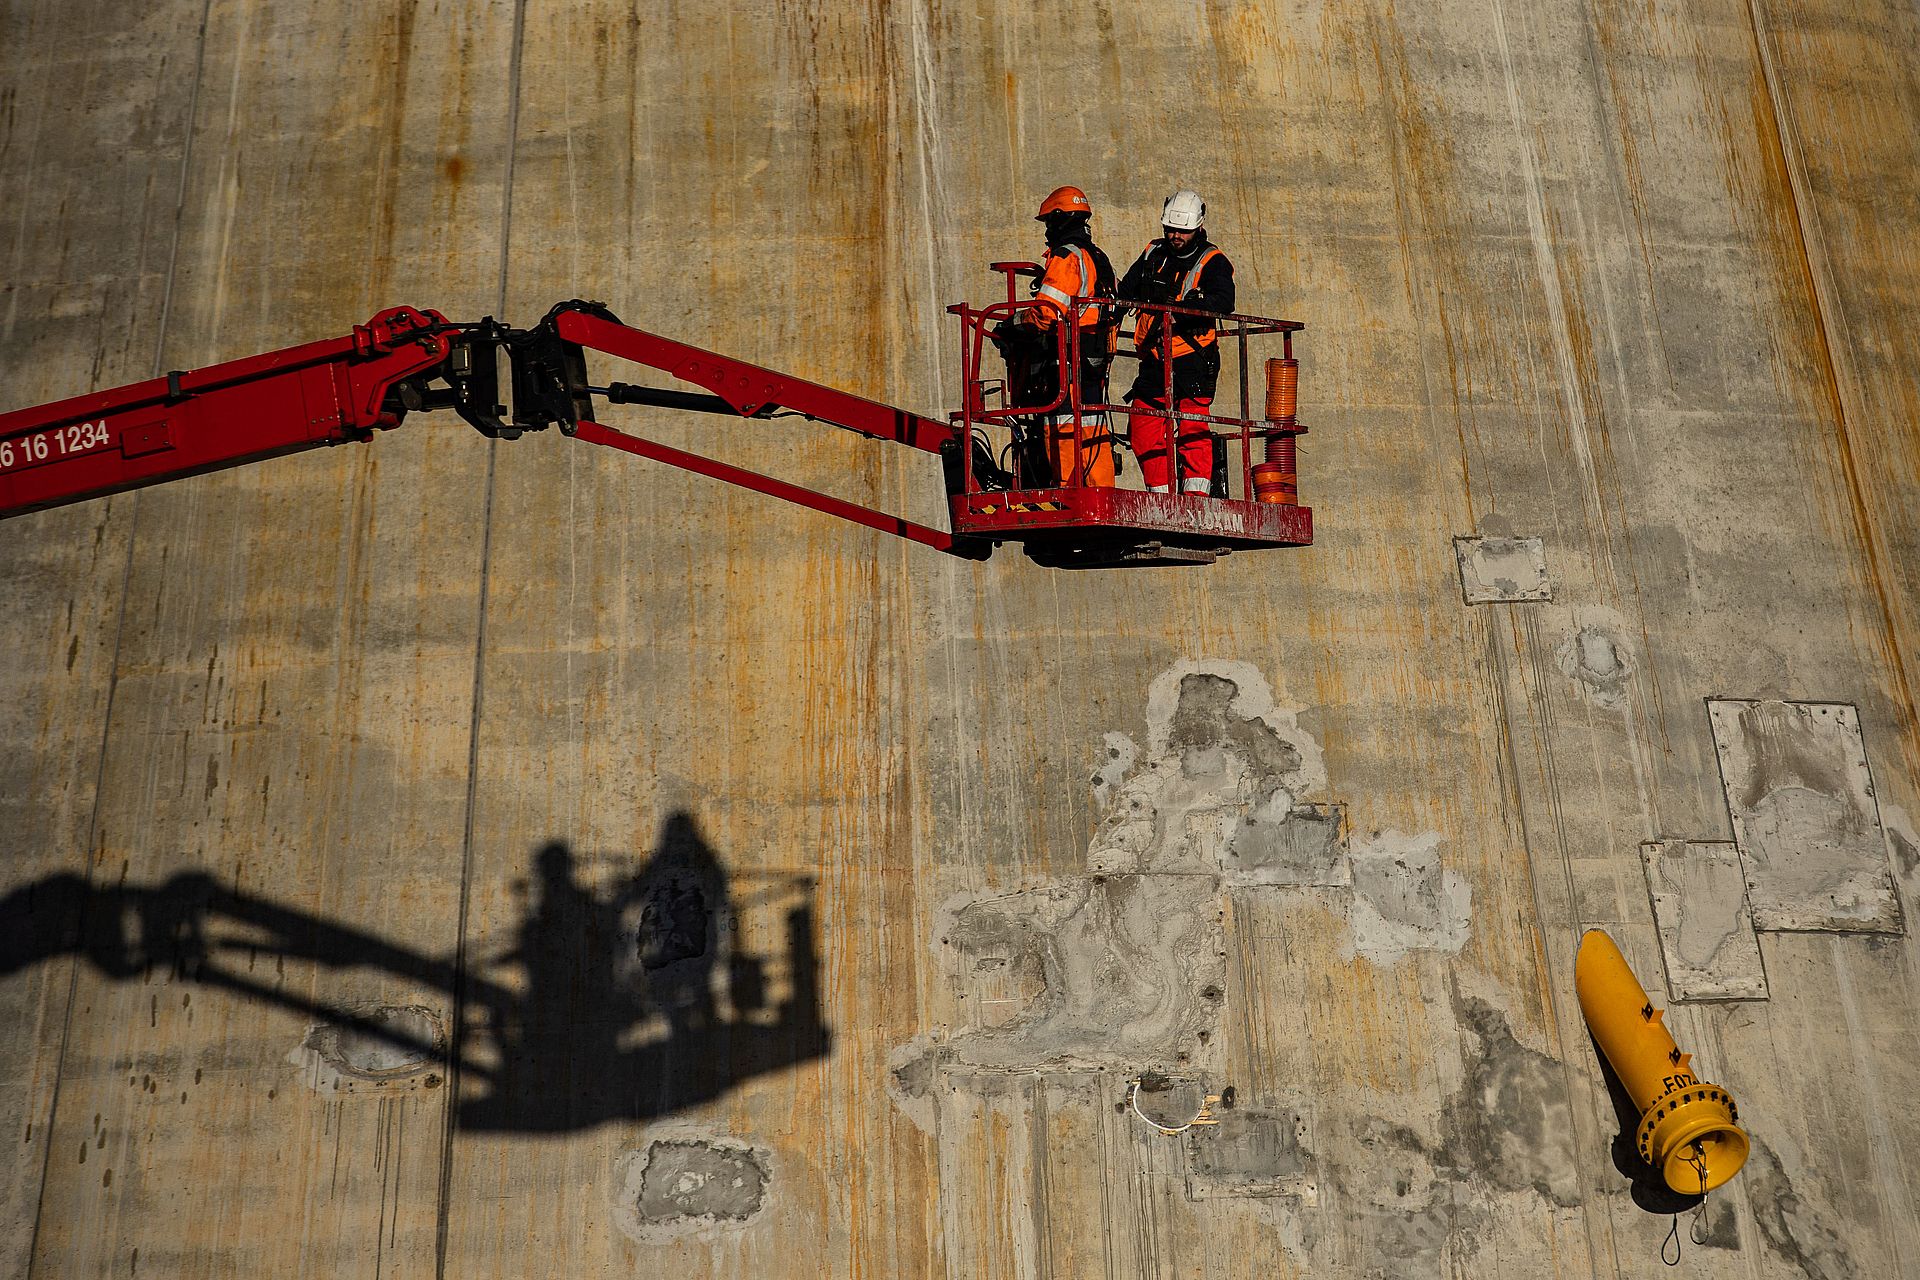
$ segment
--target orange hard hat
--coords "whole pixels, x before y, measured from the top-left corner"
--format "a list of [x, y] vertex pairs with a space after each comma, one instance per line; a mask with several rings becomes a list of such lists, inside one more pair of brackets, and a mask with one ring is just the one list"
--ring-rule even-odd
[[1072, 186], [1062, 186], [1053, 191], [1043, 202], [1036, 216], [1036, 220], [1041, 220], [1054, 213], [1091, 213], [1091, 207], [1086, 194], [1079, 188]]

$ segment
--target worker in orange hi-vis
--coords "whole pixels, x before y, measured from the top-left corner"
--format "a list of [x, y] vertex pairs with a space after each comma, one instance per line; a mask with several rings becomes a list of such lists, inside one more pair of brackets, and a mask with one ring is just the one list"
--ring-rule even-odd
[[[1141, 369], [1126, 398], [1130, 405], [1129, 442], [1139, 461], [1148, 491], [1169, 492], [1174, 487], [1172, 438], [1178, 437], [1178, 492], [1204, 495], [1212, 491], [1214, 444], [1209, 425], [1181, 418], [1176, 432], [1168, 429], [1169, 380], [1176, 413], [1206, 415], [1212, 404], [1221, 364], [1214, 321], [1208, 316], [1140, 312], [1135, 334]], [[1149, 243], [1118, 287], [1119, 301], [1159, 303], [1220, 314], [1232, 313], [1235, 305], [1233, 269], [1225, 254], [1211, 243], [1204, 228], [1205, 203], [1195, 191], [1181, 189], [1163, 203], [1162, 237]], [[1171, 341], [1161, 325], [1170, 318]], [[1171, 380], [1166, 366], [1170, 346]]]
[[[1067, 185], [1050, 193], [1035, 216], [1045, 225], [1047, 251], [1043, 273], [1035, 288], [1036, 306], [1024, 313], [1040, 333], [1043, 360], [1058, 361], [1058, 327], [1064, 320], [1079, 329], [1079, 362], [1070, 395], [1045, 419], [1046, 453], [1057, 484], [1112, 487], [1116, 479], [1112, 440], [1105, 413], [1076, 408], [1105, 403], [1116, 316], [1112, 307], [1095, 305], [1085, 299], [1114, 299], [1115, 275], [1108, 258], [1094, 242], [1090, 232], [1091, 207], [1084, 191]], [[1041, 381], [1049, 400], [1059, 391], [1057, 379]]]

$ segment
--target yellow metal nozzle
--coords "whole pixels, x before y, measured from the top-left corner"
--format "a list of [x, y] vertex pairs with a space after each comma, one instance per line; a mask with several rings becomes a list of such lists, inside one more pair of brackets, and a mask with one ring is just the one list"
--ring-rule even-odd
[[1745, 1163], [1751, 1143], [1737, 1123], [1737, 1108], [1731, 1095], [1719, 1086], [1699, 1081], [1690, 1069], [1690, 1055], [1681, 1051], [1664, 1025], [1664, 1011], [1655, 1009], [1612, 938], [1600, 929], [1585, 933], [1576, 959], [1575, 984], [1585, 1020], [1606, 1059], [1642, 1115], [1635, 1137], [1642, 1159], [1659, 1171], [1673, 1191], [1698, 1195], [1728, 1182]]

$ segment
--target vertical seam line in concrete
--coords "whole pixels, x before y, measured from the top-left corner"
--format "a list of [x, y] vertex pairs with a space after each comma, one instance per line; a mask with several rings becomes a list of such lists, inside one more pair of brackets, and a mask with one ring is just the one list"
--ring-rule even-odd
[[185, 203], [193, 154], [193, 146], [198, 103], [203, 79], [208, 29], [212, 0], [203, 0], [195, 68], [189, 100], [185, 138], [177, 188], [173, 235], [169, 251], [152, 368], [153, 377], [163, 373], [163, 356], [176, 280], [178, 255], [184, 224]]
[[[462, 1068], [467, 997], [467, 939], [470, 916], [480, 738], [484, 701], [484, 670], [490, 586], [492, 531], [498, 439], [489, 439], [483, 501], [479, 591], [470, 718], [468, 768], [457, 913], [453, 996], [448, 1025], [448, 1075], [436, 1209], [435, 1280], [446, 1280], [454, 1151], [463, 1074]], [[514, 0], [508, 87], [508, 119], [503, 181], [500, 265], [496, 280], [496, 309], [501, 315], [506, 311], [512, 244], [512, 208], [527, 0]]]
[[1920, 724], [1916, 724], [1916, 704], [1895, 619], [1896, 610], [1888, 596], [1877, 530], [1867, 511], [1851, 439], [1854, 414], [1848, 409], [1846, 387], [1833, 346], [1829, 316], [1834, 310], [1826, 255], [1817, 227], [1809, 229], [1806, 210], [1810, 202], [1802, 195], [1803, 168], [1790, 117], [1785, 112], [1766, 25], [1763, 0], [1748, 0], [1750, 27], [1757, 65], [1764, 85], [1774, 144], [1786, 179], [1786, 193], [1811, 303], [1819, 353], [1832, 396], [1839, 458], [1880, 616], [1882, 640], [1901, 696], [1898, 710], [1909, 755], [1920, 753]]
[[[1556, 994], [1552, 941], [1546, 937], [1547, 918], [1529, 825], [1508, 685], [1509, 667], [1498, 624], [1491, 621], [1486, 625], [1487, 651], [1500, 730], [1500, 751], [1512, 790], [1509, 800], [1516, 812], [1528, 887], [1534, 913], [1538, 962], [1543, 972], [1543, 994], [1553, 1037], [1576, 1144], [1588, 1135], [1582, 1132], [1577, 1075], [1571, 1059], [1574, 1052], [1563, 1029], [1561, 1003]], [[1601, 1275], [1595, 1216], [1585, 1175], [1586, 1162], [1575, 1161], [1584, 1239], [1591, 1275]], [[1576, 953], [1584, 925], [1563, 832], [1555, 832], [1568, 901], [1568, 913], [1574, 925]], [[1609, 1252], [1614, 1252], [1612, 1215], [1602, 1206], [1600, 1216]], [[1526, 672], [1517, 669], [1524, 661], [1518, 651], [1520, 637], [1516, 635], [1513, 676], [1526, 685]], [[1503, 621], [1509, 633], [1524, 627], [1512, 609]], [[1538, 649], [1537, 634], [1529, 638]]]
[[[1864, 1118], [1869, 1130], [1866, 1145], [1869, 1159], [1878, 1176], [1874, 1179], [1877, 1205], [1883, 1217], [1891, 1217], [1901, 1207], [1909, 1227], [1915, 1222], [1914, 1205], [1900, 1172], [1905, 1164], [1898, 1139], [1886, 1121], [1888, 1111], [1871, 1056], [1859, 1050], [1863, 1044], [1871, 1048], [1871, 1036], [1863, 1026], [1847, 955], [1847, 944], [1840, 936], [1830, 934], [1827, 939], [1850, 1048], [1855, 1050], [1855, 1077], [1863, 1084], [1868, 1103]], [[1896, 1272], [1903, 1272], [1899, 1230], [1886, 1233]], [[1905, 1204], [1899, 1206], [1889, 1202], [1889, 1194], [1898, 1194]]]
[[454, 1140], [456, 1135], [459, 1095], [463, 1080], [464, 1033], [467, 999], [467, 936], [470, 913], [480, 732], [483, 709], [485, 641], [489, 593], [492, 512], [498, 440], [489, 440], [483, 503], [483, 532], [480, 557], [480, 586], [477, 613], [475, 660], [470, 716], [468, 767], [456, 927], [453, 998], [448, 1022], [446, 1111], [443, 1128], [436, 1215], [436, 1280], [444, 1280]]
[[1574, 455], [1581, 484], [1582, 514], [1589, 521], [1591, 558], [1612, 599], [1621, 597], [1615, 570], [1615, 535], [1593, 442], [1593, 428], [1573, 343], [1567, 289], [1546, 209], [1544, 183], [1536, 151], [1527, 129], [1527, 111], [1521, 100], [1502, 3], [1492, 0], [1490, 8], [1515, 151], [1521, 163], [1529, 246], [1549, 324], [1560, 399], [1567, 417], [1567, 439]]
[[1034, 1163], [1033, 1193], [1029, 1207], [1029, 1224], [1034, 1234], [1033, 1258], [1039, 1280], [1049, 1280], [1057, 1275], [1050, 1224], [1050, 1213], [1052, 1193], [1047, 1145], [1048, 1112], [1045, 1076], [1035, 1071], [1028, 1079], [1030, 1094], [1029, 1136], [1035, 1143], [1035, 1150], [1030, 1156]]
[[[139, 508], [139, 494], [133, 493], [127, 552], [124, 562], [109, 672], [109, 683], [102, 715], [96, 769], [95, 792], [89, 816], [84, 875], [90, 887], [95, 868], [101, 801], [123, 639], [134, 551], [133, 542]], [[38, 1239], [45, 1208], [54, 1132], [57, 1120], [82, 960], [77, 955], [70, 963], [67, 995], [55, 1065], [54, 1081], [46, 1113], [46, 1128], [41, 1175], [27, 1256], [27, 1280], [35, 1276], [38, 1260]]]
[[[89, 814], [84, 873], [89, 885], [94, 874], [106, 761], [108, 754], [135, 551], [141, 494], [131, 493], [127, 540], [109, 667], [109, 684], [102, 712], [93, 801]], [[203, 0], [197, 32], [196, 56], [185, 121], [185, 134], [177, 184], [173, 228], [151, 368], [152, 377], [163, 373], [163, 359], [193, 152], [194, 131], [204, 69], [211, 0]], [[47, 1110], [41, 1175], [27, 1253], [27, 1280], [32, 1280], [38, 1266], [38, 1241], [44, 1216], [55, 1129], [72, 1026], [81, 963], [77, 957], [70, 964], [67, 996], [55, 1065], [54, 1080]]]
[[[1451, 345], [1447, 320], [1445, 291], [1432, 281], [1425, 259], [1416, 261], [1416, 240], [1423, 251], [1431, 249], [1431, 237], [1416, 228], [1401, 195], [1414, 189], [1405, 157], [1405, 132], [1390, 100], [1393, 93], [1379, 38], [1371, 43], [1380, 92], [1382, 126], [1393, 141], [1387, 149], [1394, 176], [1394, 219], [1399, 232], [1409, 305], [1421, 335], [1417, 344], [1425, 423], [1429, 436], [1444, 425], [1439, 422], [1427, 342], [1434, 326], [1438, 327], [1442, 341]], [[1455, 396], [1452, 427], [1459, 446], [1458, 459], [1467, 519], [1471, 528], [1478, 529], [1472, 478], [1473, 460], [1461, 419], [1461, 405]]]

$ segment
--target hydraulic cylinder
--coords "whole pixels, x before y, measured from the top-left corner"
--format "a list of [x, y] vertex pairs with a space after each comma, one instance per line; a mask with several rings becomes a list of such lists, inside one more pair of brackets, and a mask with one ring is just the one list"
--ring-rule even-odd
[[1739, 1171], [1749, 1154], [1750, 1140], [1737, 1123], [1737, 1109], [1731, 1095], [1722, 1087], [1699, 1080], [1690, 1068], [1691, 1055], [1680, 1050], [1664, 1023], [1664, 1011], [1655, 1008], [1611, 937], [1599, 929], [1585, 933], [1576, 960], [1575, 983], [1584, 1018], [1607, 1061], [1641, 1114], [1635, 1140], [1642, 1159], [1661, 1174], [1669, 1187], [1682, 1194], [1703, 1194], [1727, 1182]]

